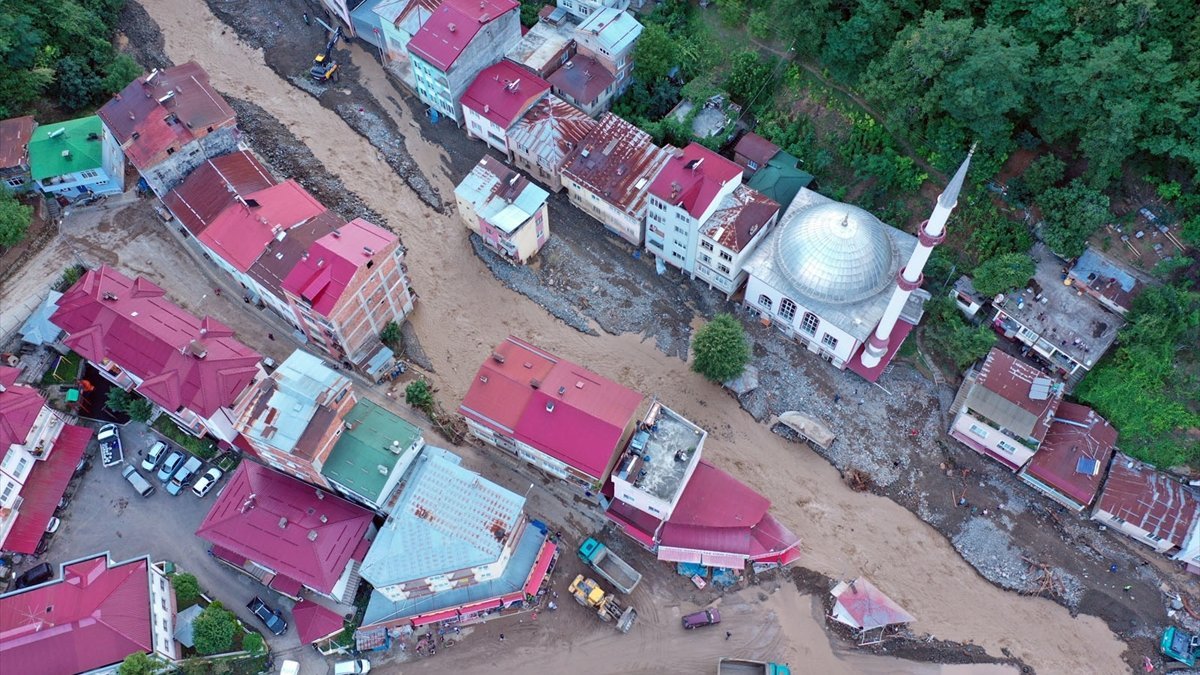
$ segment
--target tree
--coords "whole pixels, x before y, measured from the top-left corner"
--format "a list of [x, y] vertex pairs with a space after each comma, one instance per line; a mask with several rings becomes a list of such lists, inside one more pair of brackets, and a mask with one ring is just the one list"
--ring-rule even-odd
[[407, 404], [428, 414], [432, 411], [435, 403], [433, 395], [433, 390], [426, 379], [422, 378], [409, 383], [406, 387], [405, 392], [405, 399]]
[[220, 602], [213, 602], [200, 613], [193, 622], [193, 637], [196, 651], [203, 655], [209, 655], [227, 652], [232, 650], [238, 626], [234, 613], [224, 609]]
[[946, 297], [937, 297], [926, 303], [926, 320], [924, 324], [927, 336], [936, 348], [953, 362], [956, 368], [963, 368], [987, 354], [995, 342], [996, 334], [988, 325], [972, 326], [966, 322], [951, 300]]
[[742, 325], [733, 315], [722, 313], [716, 315], [710, 322], [696, 331], [692, 342], [693, 360], [691, 369], [712, 381], [720, 383], [738, 377], [744, 370], [750, 359], [750, 348]]
[[1035, 273], [1036, 267], [1031, 257], [1025, 254], [1015, 253], [1008, 253], [990, 259], [981, 264], [975, 271], [972, 280], [975, 289], [985, 296], [992, 296], [1015, 289], [1022, 288]]
[[263, 636], [257, 633], [253, 633], [246, 635], [243, 639], [242, 646], [244, 650], [252, 654], [259, 654], [265, 652], [265, 642]]
[[390, 348], [397, 350], [401, 346], [403, 338], [401, 325], [394, 321], [389, 321], [381, 332], [380, 338], [383, 343]]
[[5, 190], [0, 190], [0, 246], [11, 247], [21, 242], [25, 237], [32, 221], [33, 213], [32, 207], [23, 204]]
[[164, 664], [156, 658], [151, 656], [144, 652], [134, 652], [126, 657], [122, 662], [118, 668], [118, 675], [154, 675], [162, 670]]
[[1035, 159], [1021, 176], [1029, 193], [1035, 200], [1047, 190], [1056, 185], [1063, 179], [1066, 167], [1065, 163], [1054, 154], [1044, 154]]
[[775, 69], [774, 58], [767, 59], [754, 50], [744, 50], [733, 57], [729, 73], [723, 85], [732, 100], [747, 107], [757, 104], [762, 105], [771, 101], [774, 93]]
[[126, 414], [132, 419], [139, 422], [147, 422], [153, 414], [153, 404], [143, 397], [135, 395], [117, 387], [112, 387], [106, 395], [106, 407], [112, 411]]
[[183, 609], [198, 602], [200, 595], [200, 589], [199, 584], [195, 576], [189, 573], [177, 573], [171, 577], [171, 583], [176, 595], [177, 604], [179, 608]]
[[152, 403], [148, 400], [139, 396], [131, 400], [125, 410], [126, 414], [133, 420], [139, 422], [147, 422], [153, 414], [154, 408]]
[[721, 22], [727, 26], [734, 27], [741, 25], [745, 17], [746, 11], [746, 4], [744, 0], [716, 0], [718, 11], [718, 16]]
[[101, 79], [86, 61], [77, 57], [70, 56], [60, 60], [57, 64], [55, 86], [60, 104], [68, 110], [75, 111], [87, 107], [97, 96], [103, 87]]
[[132, 398], [128, 392], [118, 387], [111, 387], [107, 393], [105, 406], [111, 411], [116, 412], [125, 412]]
[[1041, 238], [1057, 255], [1069, 259], [1079, 256], [1085, 248], [1087, 239], [1109, 219], [1109, 197], [1088, 186], [1079, 178], [1064, 187], [1047, 189], [1039, 201], [1045, 223], [1041, 232]]
[[633, 76], [643, 82], [650, 83], [666, 77], [671, 68], [678, 64], [678, 47], [673, 37], [663, 26], [653, 23], [647, 23], [633, 49]]
[[102, 92], [108, 94], [118, 93], [143, 72], [141, 67], [132, 58], [125, 54], [118, 54], [105, 70], [105, 75], [101, 83]]

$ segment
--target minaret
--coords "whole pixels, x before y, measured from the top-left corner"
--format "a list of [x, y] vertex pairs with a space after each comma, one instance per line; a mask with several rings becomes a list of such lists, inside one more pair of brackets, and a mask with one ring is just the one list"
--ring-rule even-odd
[[873, 368], [879, 364], [886, 352], [892, 332], [903, 308], [912, 292], [921, 286], [923, 281], [922, 271], [935, 246], [945, 240], [945, 225], [958, 200], [974, 150], [973, 146], [947, 187], [940, 195], [930, 218], [921, 225], [918, 235], [918, 243], [906, 265], [900, 270], [897, 280], [897, 286], [876, 329], [871, 336], [861, 355], [861, 363], [867, 368]]

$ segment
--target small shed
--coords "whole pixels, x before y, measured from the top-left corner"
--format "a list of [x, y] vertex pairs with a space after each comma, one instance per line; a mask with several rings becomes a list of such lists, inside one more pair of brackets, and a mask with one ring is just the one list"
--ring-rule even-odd
[[313, 601], [302, 600], [295, 605], [292, 611], [293, 617], [293, 623], [296, 627], [302, 644], [311, 644], [336, 635], [344, 629], [344, 618], [337, 613]]
[[836, 439], [836, 435], [831, 431], [827, 425], [813, 417], [797, 411], [786, 411], [771, 421], [770, 427], [774, 427], [776, 423], [783, 424], [798, 434], [803, 439], [822, 449], [828, 449]]
[[204, 609], [200, 604], [194, 604], [177, 613], [175, 621], [176, 627], [174, 635], [174, 639], [186, 648], [194, 648], [194, 621]]
[[988, 298], [979, 293], [974, 287], [971, 278], [964, 275], [959, 278], [948, 292], [948, 296], [953, 300], [960, 311], [968, 318], [973, 319], [986, 302]]
[[883, 634], [889, 626], [907, 624], [916, 620], [863, 576], [851, 581], [840, 581], [831, 591], [834, 603], [829, 617], [856, 630], [860, 645], [874, 644], [882, 641]]

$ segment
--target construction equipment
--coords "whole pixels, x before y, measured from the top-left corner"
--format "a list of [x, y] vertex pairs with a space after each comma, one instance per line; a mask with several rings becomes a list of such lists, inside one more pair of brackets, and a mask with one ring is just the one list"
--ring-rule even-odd
[[331, 37], [322, 53], [315, 56], [310, 71], [310, 75], [315, 82], [336, 82], [340, 79], [338, 63], [332, 57], [332, 52], [343, 35], [339, 25], [333, 32]]
[[591, 567], [623, 593], [628, 594], [632, 593], [642, 578], [641, 574], [619, 557], [609, 548], [597, 540], [589, 537], [579, 546], [578, 553], [580, 559]]
[[597, 582], [580, 574], [574, 580], [569, 587], [569, 591], [578, 603], [586, 607], [595, 609], [599, 617], [606, 622], [615, 622], [615, 626], [621, 633], [627, 633], [631, 628], [637, 617], [636, 610], [632, 607], [624, 607], [614, 594], [606, 593]]
[[1165, 630], [1160, 642], [1160, 650], [1164, 655], [1189, 667], [1194, 667], [1200, 655], [1200, 636], [1191, 634], [1172, 626]]

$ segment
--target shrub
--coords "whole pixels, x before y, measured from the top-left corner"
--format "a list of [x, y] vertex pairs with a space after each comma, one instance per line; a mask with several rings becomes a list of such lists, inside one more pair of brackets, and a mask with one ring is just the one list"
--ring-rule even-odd
[[434, 405], [433, 390], [428, 381], [423, 378], [410, 383], [406, 386], [405, 393], [405, 399], [407, 404], [428, 414], [432, 411]]
[[177, 573], [171, 577], [172, 586], [175, 592], [178, 606], [182, 609], [194, 604], [200, 599], [200, 588], [197, 580], [195, 576], [189, 573]]
[[213, 602], [196, 617], [193, 624], [193, 635], [195, 648], [198, 653], [204, 655], [211, 655], [230, 651], [233, 647], [238, 625], [233, 613], [224, 609], [220, 602]]
[[692, 370], [715, 382], [724, 382], [737, 377], [743, 372], [750, 358], [750, 349], [742, 324], [730, 314], [722, 313], [697, 331], [692, 342], [693, 357]]
[[986, 296], [991, 296], [1018, 288], [1022, 288], [1035, 273], [1036, 267], [1032, 259], [1027, 255], [1016, 253], [1009, 253], [992, 258], [981, 264], [975, 271], [972, 281], [975, 288], [978, 292]]

